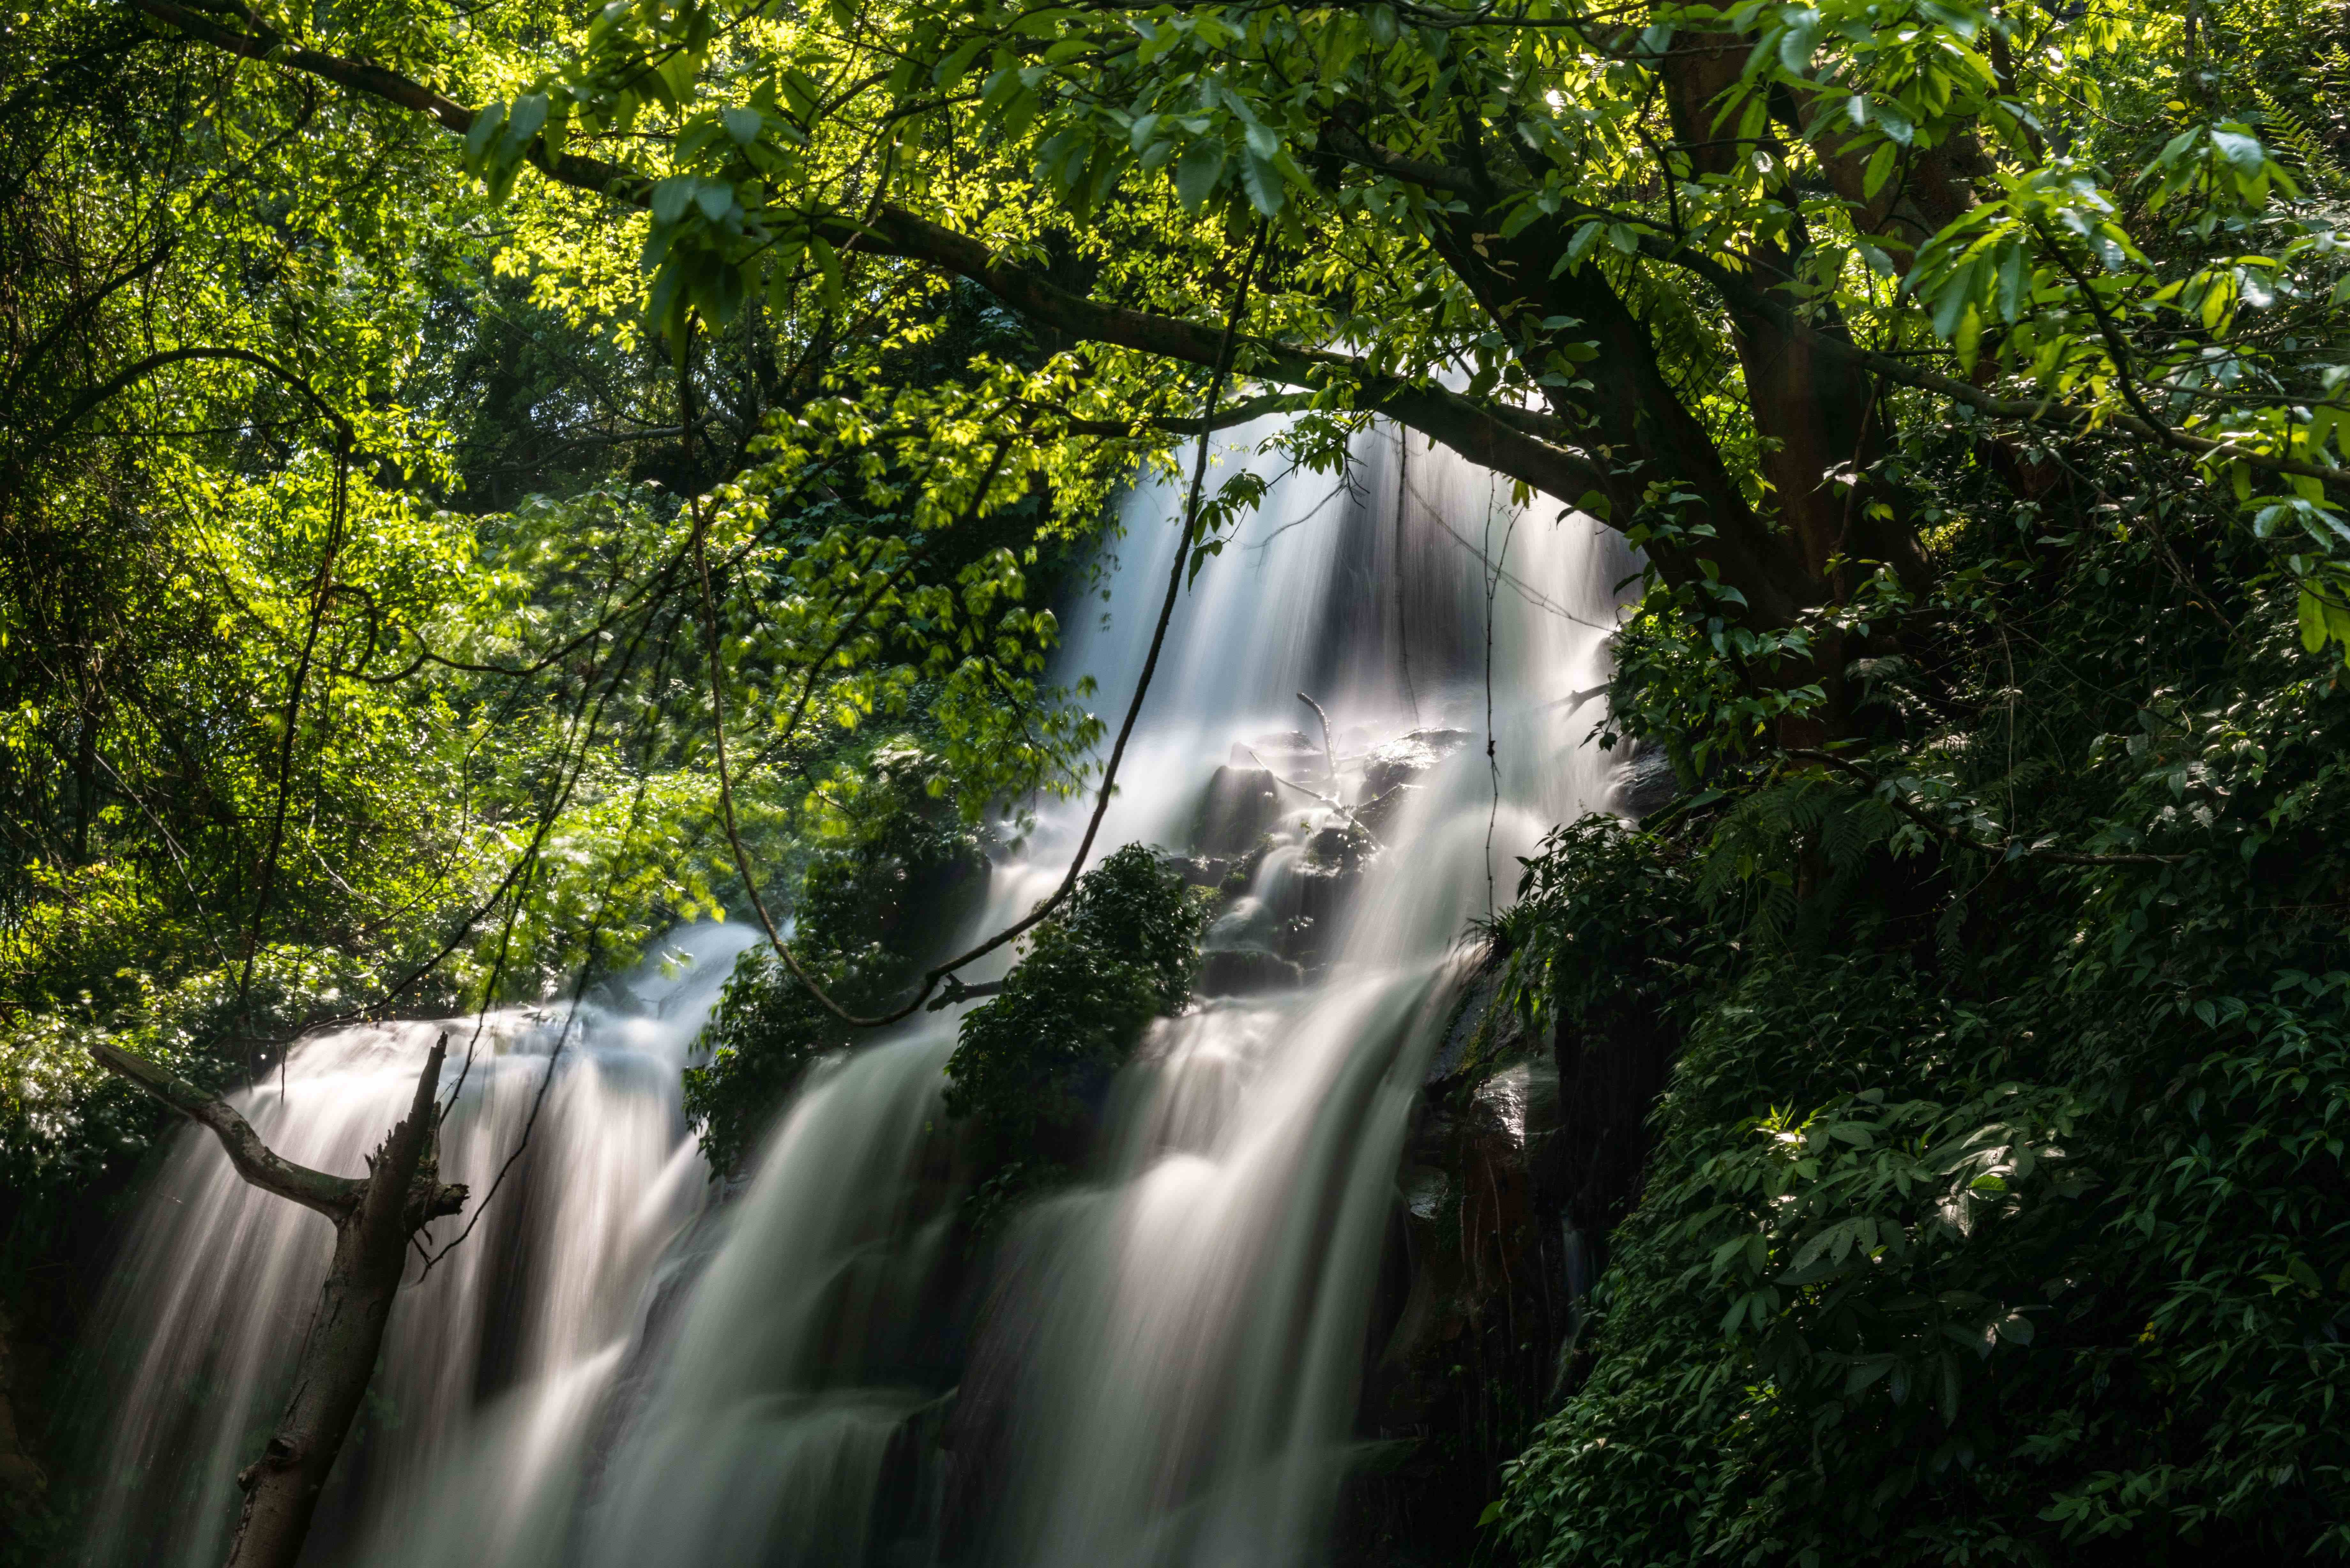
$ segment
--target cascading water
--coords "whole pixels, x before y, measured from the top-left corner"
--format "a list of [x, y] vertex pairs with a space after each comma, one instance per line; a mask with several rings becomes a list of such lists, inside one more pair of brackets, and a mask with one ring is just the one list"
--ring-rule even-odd
[[[394, 1542], [470, 1508], [480, 1519], [467, 1550], [499, 1563], [522, 1525], [503, 1506], [544, 1474], [565, 1469], [601, 1398], [655, 1262], [706, 1200], [705, 1173], [681, 1126], [679, 1070], [748, 930], [700, 926], [671, 940], [671, 963], [651, 965], [574, 1015], [515, 1010], [448, 1024], [408, 1023], [348, 1028], [306, 1043], [275, 1078], [236, 1097], [241, 1108], [272, 1147], [313, 1168], [352, 1173], [408, 1106], [424, 1053], [437, 1029], [452, 1033], [447, 1089], [463, 1088], [442, 1127], [441, 1173], [485, 1196], [537, 1113], [528, 1147], [469, 1240], [399, 1299], [369, 1401], [314, 1532], [314, 1560], [335, 1561], [359, 1538]], [[181, 1133], [128, 1240], [95, 1324], [99, 1346], [125, 1350], [87, 1558], [94, 1563], [213, 1565], [224, 1557], [237, 1496], [233, 1480], [276, 1421], [333, 1242], [325, 1219], [242, 1183], [206, 1133]], [[462, 1487], [404, 1516], [394, 1508], [462, 1450], [476, 1462]]]
[[[1623, 552], [1586, 520], [1517, 516], [1484, 472], [1376, 436], [1357, 454], [1356, 493], [1332, 506], [1302, 478], [1278, 487], [1170, 646], [1148, 746], [1107, 837], [1178, 844], [1230, 826], [1193, 815], [1214, 765], [1229, 757], [1243, 796], [1271, 776], [1280, 812], [1243, 895], [1209, 939], [1253, 961], [1208, 965], [1253, 982], [1303, 957], [1309, 978], [1299, 989], [1216, 998], [1160, 1029], [1126, 1087], [1109, 1179], [1035, 1216], [1003, 1316], [1021, 1324], [1020, 1386], [1003, 1431], [1005, 1495], [985, 1534], [989, 1560], [1026, 1564], [1284, 1564], [1310, 1558], [1343, 1473], [1371, 1290], [1409, 1112], [1465, 961], [1457, 942], [1547, 826], [1604, 799], [1603, 769], [1582, 747], [1572, 692], [1599, 684]], [[1148, 612], [1129, 599], [1123, 619], [1128, 665]], [[1359, 810], [1381, 845], [1357, 875]], [[1299, 693], [1314, 696], [1339, 729], [1329, 742]], [[1135, 523], [1166, 502], [1140, 497]]]
[[[399, 1309], [379, 1386], [387, 1417], [346, 1463], [337, 1511], [310, 1556], [320, 1563], [643, 1564], [1250, 1564], [1312, 1561], [1346, 1469], [1370, 1299], [1410, 1111], [1467, 966], [1459, 939], [1513, 889], [1516, 864], [1547, 827], [1606, 799], [1603, 761], [1581, 745], [1628, 555], [1589, 519], [1519, 513], [1490, 474], [1380, 429], [1362, 437], [1348, 483], [1287, 477], [1181, 603], [1097, 850], [1140, 839], [1189, 854], [1193, 878], [1225, 888], [1195, 1011], [1158, 1026], [1115, 1091], [1094, 1182], [1034, 1207], [1002, 1238], [984, 1282], [956, 1227], [950, 1127], [939, 1104], [951, 1015], [820, 1069], [784, 1114], [744, 1196], [697, 1220], [704, 1175], [676, 1120], [676, 1064], [740, 931], [711, 932], [661, 1019], [584, 1014], [515, 1194]], [[197, 1563], [217, 1555], [230, 1472], [264, 1429], [325, 1251], [323, 1223], [240, 1187], [213, 1149], [192, 1140], [176, 1151], [118, 1277], [113, 1342], [147, 1345], [115, 1438], [120, 1506], [94, 1556]], [[347, 1169], [390, 1122], [424, 1034], [410, 1025], [320, 1041], [296, 1057], [286, 1096], [251, 1096], [255, 1122], [298, 1159]], [[1173, 550], [1170, 492], [1141, 488], [1128, 500], [1126, 555], [1100, 602], [1070, 613], [1066, 664], [1120, 702], [1138, 675]], [[452, 1118], [443, 1170], [482, 1191], [517, 1132], [546, 1029], [504, 1020], [495, 1069]], [[1040, 821], [1023, 858], [996, 871], [982, 926], [1017, 918], [1059, 879], [1084, 823], [1075, 802]]]

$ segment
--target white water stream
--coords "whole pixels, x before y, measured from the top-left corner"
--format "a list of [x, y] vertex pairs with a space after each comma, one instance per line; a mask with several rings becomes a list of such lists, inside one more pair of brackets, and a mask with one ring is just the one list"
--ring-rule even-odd
[[[1157, 1028], [1113, 1093], [1105, 1157], [1093, 1179], [1019, 1216], [981, 1274], [955, 1238], [951, 1126], [939, 1105], [951, 1014], [820, 1069], [784, 1112], [746, 1193], [717, 1210], [677, 1107], [677, 1070], [744, 931], [699, 927], [673, 939], [694, 959], [681, 977], [639, 976], [629, 1004], [582, 1010], [527, 1156], [474, 1237], [399, 1303], [377, 1390], [307, 1558], [316, 1563], [742, 1567], [967, 1563], [1021, 1568], [1241, 1568], [1315, 1561], [1345, 1469], [1370, 1297], [1411, 1107], [1461, 978], [1463, 930], [1513, 894], [1518, 865], [1545, 829], [1606, 800], [1604, 759], [1583, 746], [1627, 553], [1590, 519], [1514, 513], [1491, 475], [1383, 429], [1361, 437], [1350, 491], [1307, 473], [1288, 477], [1182, 601], [1096, 853], [1137, 840], [1191, 850], [1213, 774], [1262, 795], [1261, 763], [1281, 776], [1269, 849], [1230, 857], [1250, 884], [1214, 928], [1200, 1005]], [[117, 1270], [99, 1343], [138, 1350], [123, 1375], [92, 1563], [218, 1563], [242, 1464], [274, 1417], [328, 1245], [325, 1221], [242, 1187], [210, 1144], [182, 1136]], [[403, 1106], [430, 1025], [399, 1025], [319, 1039], [245, 1105], [265, 1137], [307, 1164], [350, 1170]], [[1139, 489], [1107, 594], [1065, 613], [1066, 671], [1095, 674], [1107, 711], [1132, 691], [1170, 561], [1176, 493]], [[504, 1014], [447, 1132], [442, 1170], [482, 1194], [519, 1135], [558, 1023]], [[1083, 821], [1077, 804], [1052, 811], [991, 887], [983, 929], [1019, 915], [1059, 878]], [[1381, 846], [1356, 872], [1332, 871], [1339, 815], [1315, 796], [1371, 801], [1363, 810]], [[1335, 775], [1303, 691], [1329, 712]]]

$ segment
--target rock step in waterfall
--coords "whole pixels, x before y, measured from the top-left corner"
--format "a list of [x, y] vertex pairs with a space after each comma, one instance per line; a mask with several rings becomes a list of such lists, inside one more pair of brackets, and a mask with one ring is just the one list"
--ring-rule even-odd
[[[1158, 1024], [1112, 1092], [1091, 1177], [980, 1239], [959, 1228], [952, 1125], [939, 1103], [955, 1018], [944, 1013], [816, 1070], [782, 1113], [745, 1190], [719, 1203], [681, 1118], [677, 1075], [746, 930], [691, 927], [656, 964], [578, 1012], [493, 1013], [444, 1140], [443, 1174], [484, 1192], [549, 1084], [529, 1152], [473, 1238], [402, 1296], [364, 1428], [339, 1471], [307, 1559], [319, 1564], [773, 1564], [1239, 1565], [1378, 1556], [1447, 1488], [1476, 1488], [1547, 1387], [1575, 1282], [1573, 1241], [1540, 1192], [1540, 1133], [1557, 1115], [1555, 1074], [1480, 1002], [1492, 989], [1463, 934], [1513, 894], [1518, 863], [1548, 827], [1608, 800], [1608, 761], [1585, 743], [1627, 556], [1590, 519], [1516, 514], [1492, 476], [1440, 452], [1413, 454], [1406, 490], [1395, 431], [1365, 431], [1342, 494], [1305, 472], [1288, 475], [1181, 604], [1098, 844], [1157, 844], [1219, 898], [1194, 1010]], [[172, 1150], [110, 1285], [99, 1342], [124, 1347], [92, 1564], [216, 1563], [233, 1514], [233, 1472], [275, 1411], [327, 1242], [322, 1221], [241, 1187], [213, 1147], [191, 1137]], [[310, 1042], [244, 1108], [290, 1158], [341, 1169], [381, 1127], [434, 1023], [351, 1029]], [[1062, 665], [1119, 701], [1138, 674], [1174, 538], [1170, 492], [1144, 487], [1125, 503], [1122, 555], [1104, 554], [1107, 606], [1072, 610]], [[1083, 824], [1076, 805], [1045, 813], [1021, 857], [995, 868], [980, 927], [1016, 918], [1059, 879]], [[1243, 462], [1268, 426], [1237, 434], [1222, 457]]]

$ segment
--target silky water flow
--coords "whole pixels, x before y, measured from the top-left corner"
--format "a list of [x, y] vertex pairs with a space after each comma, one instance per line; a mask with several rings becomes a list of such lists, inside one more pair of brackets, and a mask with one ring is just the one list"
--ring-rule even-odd
[[[1586, 744], [1628, 553], [1588, 517], [1511, 505], [1504, 481], [1384, 426], [1361, 436], [1346, 478], [1290, 473], [1183, 597], [1095, 855], [1139, 839], [1182, 855], [1195, 879], [1233, 889], [1210, 931], [1198, 1004], [1156, 1027], [1114, 1089], [1092, 1179], [1016, 1216], [981, 1263], [953, 1232], [962, 1203], [941, 1095], [955, 1018], [945, 1012], [817, 1069], [781, 1114], [747, 1188], [719, 1204], [678, 1112], [678, 1070], [747, 931], [693, 927], [671, 938], [671, 957], [576, 1016], [494, 1013], [444, 1137], [443, 1172], [483, 1196], [548, 1086], [531, 1147], [472, 1238], [400, 1299], [375, 1392], [305, 1560], [318, 1563], [753, 1567], [954, 1563], [1026, 1568], [1242, 1568], [1315, 1561], [1346, 1470], [1369, 1309], [1412, 1106], [1466, 975], [1470, 924], [1505, 904], [1543, 832], [1607, 800], [1606, 758]], [[323, 1220], [244, 1187], [192, 1128], [171, 1153], [111, 1282], [99, 1343], [128, 1348], [89, 1561], [204, 1565], [220, 1561], [234, 1513], [234, 1474], [274, 1419], [329, 1244]], [[350, 1171], [400, 1111], [433, 1024], [355, 1028], [309, 1043], [244, 1108], [277, 1147], [314, 1167]], [[1138, 486], [1089, 596], [1065, 614], [1064, 672], [1093, 674], [1114, 711], [1138, 679], [1174, 548], [1178, 491]], [[1018, 918], [1060, 879], [1091, 802], [1053, 807], [993, 880], [978, 930]], [[1242, 463], [1273, 426], [1236, 433], [1220, 460]]]

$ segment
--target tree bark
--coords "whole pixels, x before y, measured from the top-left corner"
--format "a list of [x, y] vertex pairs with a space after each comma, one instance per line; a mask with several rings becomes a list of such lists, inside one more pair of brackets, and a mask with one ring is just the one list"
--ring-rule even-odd
[[321, 1494], [372, 1376], [411, 1235], [431, 1220], [461, 1210], [467, 1189], [438, 1181], [435, 1092], [446, 1047], [445, 1033], [432, 1046], [417, 1083], [411, 1108], [369, 1158], [369, 1174], [361, 1179], [331, 1176], [287, 1161], [268, 1147], [237, 1110], [152, 1064], [102, 1042], [90, 1047], [99, 1063], [214, 1132], [246, 1182], [328, 1215], [337, 1229], [333, 1259], [297, 1364], [294, 1390], [276, 1432], [237, 1480], [246, 1495], [229, 1568], [295, 1568]]
[[[1798, 317], [1799, 294], [1793, 286], [1811, 241], [1799, 217], [1778, 236], [1754, 242], [1747, 255], [1751, 275], [1781, 309], [1760, 312], [1735, 299], [1725, 299], [1756, 429], [1766, 440], [1760, 462], [1780, 519], [1799, 545], [1805, 572], [1841, 598], [1851, 585], [1827, 582], [1830, 559], [1845, 556], [1887, 563], [1915, 588], [1924, 587], [1931, 577], [1908, 520], [1871, 512], [1872, 502], [1898, 509], [1900, 497], [1859, 477], [1892, 446], [1876, 379], [1853, 358], [1833, 352], [1828, 339], [1848, 339], [1848, 328], [1831, 304], [1808, 321]], [[1790, 159], [1772, 119], [1752, 140], [1736, 135], [1746, 87], [1742, 75], [1752, 40], [1728, 34], [1692, 34], [1660, 66], [1676, 141], [1697, 176], [1726, 177], [1749, 158]]]

